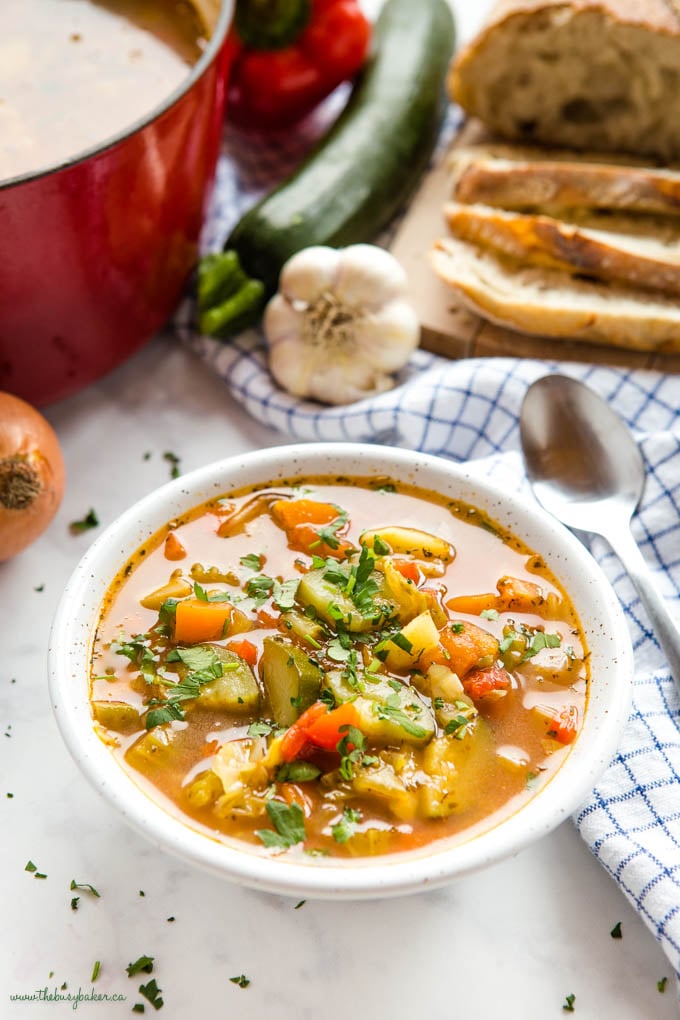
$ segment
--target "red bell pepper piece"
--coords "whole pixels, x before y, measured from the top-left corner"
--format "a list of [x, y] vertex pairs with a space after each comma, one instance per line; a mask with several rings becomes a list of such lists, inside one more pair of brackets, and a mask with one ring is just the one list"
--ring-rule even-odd
[[355, 707], [350, 703], [346, 703], [330, 711], [324, 702], [316, 702], [299, 717], [291, 726], [283, 737], [280, 748], [282, 757], [286, 762], [292, 762], [315, 750], [335, 751], [338, 744], [346, 734], [349, 727], [358, 727], [359, 717]]
[[463, 677], [462, 682], [465, 692], [475, 701], [491, 696], [496, 696], [507, 691], [511, 685], [511, 676], [502, 666], [494, 665], [484, 669], [475, 669], [470, 671]]
[[240, 125], [257, 128], [284, 127], [304, 117], [341, 83], [354, 77], [366, 61], [372, 29], [356, 0], [238, 0], [235, 29], [241, 48], [232, 67], [230, 83], [230, 116]]

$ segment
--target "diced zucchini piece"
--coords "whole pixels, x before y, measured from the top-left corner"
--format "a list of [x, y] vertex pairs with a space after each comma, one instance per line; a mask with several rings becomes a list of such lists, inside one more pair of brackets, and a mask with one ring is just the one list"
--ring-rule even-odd
[[405, 671], [416, 667], [419, 659], [422, 654], [437, 647], [439, 640], [439, 632], [428, 610], [420, 614], [403, 627], [399, 633], [385, 642], [386, 657], [384, 661], [389, 670]]
[[143, 773], [165, 768], [172, 760], [176, 753], [173, 744], [178, 731], [171, 725], [157, 726], [143, 734], [128, 748], [125, 757], [128, 763]]
[[396, 832], [393, 828], [387, 829], [370, 828], [363, 831], [357, 832], [348, 839], [345, 846], [352, 856], [363, 857], [380, 855], [389, 853], [392, 848]]
[[431, 698], [437, 723], [443, 729], [461, 738], [470, 731], [464, 720], [472, 720], [477, 716], [478, 711], [473, 701], [465, 694], [462, 684], [457, 675], [446, 666], [432, 663], [424, 676], [414, 675], [413, 682], [420, 690]]
[[288, 727], [318, 698], [323, 677], [322, 670], [299, 648], [284, 638], [276, 637], [265, 637], [263, 645], [263, 652], [260, 661], [260, 672], [270, 703], [274, 719], [279, 726]]
[[251, 667], [235, 653], [219, 645], [207, 644], [203, 647], [212, 649], [218, 655], [223, 667], [223, 675], [202, 686], [196, 703], [198, 707], [215, 710], [243, 714], [253, 714], [259, 710], [260, 694], [257, 682]]
[[415, 746], [422, 746], [432, 739], [436, 730], [432, 710], [420, 698], [415, 688], [403, 684], [398, 691], [392, 688], [387, 681], [381, 681], [375, 684], [366, 683], [361, 695], [353, 702], [360, 719], [359, 727], [370, 742], [393, 745], [405, 742]]
[[[308, 571], [299, 583], [296, 598], [304, 607], [313, 606], [318, 617], [335, 629], [338, 618], [350, 632], [365, 632], [375, 629], [381, 625], [385, 618], [385, 602], [383, 598], [376, 600], [376, 613], [372, 616], [364, 616], [348, 596], [340, 588], [324, 578], [327, 569], [322, 568]], [[382, 586], [383, 582], [383, 575], [374, 571], [374, 579]]]
[[159, 611], [164, 602], [170, 598], [181, 599], [185, 598], [193, 594], [193, 586], [187, 581], [181, 577], [172, 577], [167, 584], [159, 588], [140, 600], [140, 604], [145, 608], [156, 611]]
[[287, 630], [304, 641], [313, 642], [320, 642], [324, 635], [324, 628], [318, 621], [294, 610], [282, 614], [282, 620]]
[[408, 581], [389, 558], [385, 558], [382, 563], [387, 587], [391, 597], [395, 604], [397, 617], [402, 624], [407, 623], [428, 609], [428, 602], [426, 596], [412, 581]]
[[372, 548], [377, 537], [389, 546], [392, 552], [407, 555], [426, 560], [431, 559], [439, 559], [445, 562], [450, 562], [455, 557], [455, 551], [449, 542], [439, 537], [418, 529], [399, 527], [394, 526], [362, 532], [359, 540], [361, 544]]
[[356, 769], [352, 783], [352, 787], [357, 794], [375, 797], [382, 801], [400, 819], [409, 820], [415, 817], [418, 804], [418, 791], [414, 789], [408, 789], [403, 781], [396, 773], [393, 767], [387, 763], [381, 763], [377, 766]]
[[192, 808], [199, 809], [214, 804], [217, 799], [223, 792], [223, 786], [221, 781], [214, 771], [210, 769], [199, 773], [191, 783], [185, 788], [184, 793]]
[[489, 727], [483, 719], [479, 717], [466, 740], [457, 740], [451, 736], [438, 737], [431, 741], [423, 753], [422, 766], [430, 780], [420, 788], [420, 808], [423, 816], [433, 818], [443, 818], [455, 813], [462, 812], [474, 806], [478, 797], [478, 785], [475, 778], [484, 772], [485, 764], [494, 753], [493, 741]]
[[126, 702], [116, 701], [99, 700], [91, 702], [95, 720], [108, 729], [123, 734], [129, 734], [143, 728], [139, 711], [133, 706]]
[[341, 704], [357, 697], [359, 690], [352, 687], [344, 677], [341, 670], [330, 670], [325, 673], [323, 683], [324, 689], [329, 690], [333, 695], [337, 704]]

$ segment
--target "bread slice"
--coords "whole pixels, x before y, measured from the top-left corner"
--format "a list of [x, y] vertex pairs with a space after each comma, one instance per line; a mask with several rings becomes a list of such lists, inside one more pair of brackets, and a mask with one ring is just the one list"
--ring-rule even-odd
[[482, 247], [488, 247], [520, 262], [589, 276], [604, 280], [618, 280], [640, 288], [656, 290], [673, 295], [680, 295], [680, 223], [673, 232], [660, 222], [658, 236], [641, 234], [635, 218], [625, 214], [603, 217], [591, 216], [584, 226], [545, 216], [506, 211], [482, 205], [447, 203], [444, 210], [446, 219], [454, 236]]
[[481, 145], [454, 149], [449, 159], [452, 197], [459, 202], [476, 203], [509, 209], [534, 209], [550, 213], [560, 213], [573, 208], [616, 210], [680, 217], [680, 170], [669, 168], [654, 168], [618, 154], [608, 155], [606, 164], [596, 157], [578, 160], [573, 151], [503, 145]]
[[680, 157], [680, 22], [676, 0], [504, 0], [493, 9], [490, 21], [454, 61], [448, 85], [453, 99], [497, 133], [508, 138], [580, 149], [646, 154], [668, 160]]
[[680, 308], [674, 300], [621, 285], [591, 282], [578, 279], [558, 270], [525, 266], [464, 241], [450, 238], [436, 242], [430, 258], [436, 274], [456, 291], [468, 308], [493, 322], [521, 332], [546, 337], [575, 339], [646, 351], [680, 352]]

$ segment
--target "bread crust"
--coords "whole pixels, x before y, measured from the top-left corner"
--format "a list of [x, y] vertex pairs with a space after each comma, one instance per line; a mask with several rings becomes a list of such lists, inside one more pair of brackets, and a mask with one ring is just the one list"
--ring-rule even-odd
[[524, 264], [543, 266], [575, 275], [588, 275], [604, 281], [617, 281], [671, 295], [680, 295], [680, 235], [673, 248], [663, 240], [643, 239], [610, 230], [593, 229], [555, 219], [541, 214], [526, 214], [496, 209], [487, 206], [446, 203], [445, 215], [453, 236], [483, 247], [489, 247]]
[[572, 153], [557, 153], [554, 157], [549, 150], [480, 146], [456, 151], [450, 157], [451, 179], [451, 196], [455, 201], [518, 210], [535, 208], [550, 213], [573, 209], [612, 209], [680, 217], [680, 172], [669, 168], [656, 168], [643, 165], [625, 165], [623, 160], [613, 162], [577, 161]]
[[575, 279], [565, 272], [544, 268], [526, 268], [459, 239], [437, 240], [431, 255], [432, 266], [442, 280], [455, 290], [465, 305], [475, 313], [499, 325], [536, 336], [587, 341], [645, 351], [680, 352], [680, 308], [674, 300], [649, 294], [622, 285], [592, 283]]

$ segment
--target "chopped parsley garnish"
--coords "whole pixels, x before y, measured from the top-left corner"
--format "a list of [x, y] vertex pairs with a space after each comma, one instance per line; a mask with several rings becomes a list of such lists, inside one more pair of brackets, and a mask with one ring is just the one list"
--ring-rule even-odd
[[610, 932], [610, 936], [614, 939], [622, 939], [622, 922], [617, 922]]
[[129, 978], [141, 972], [149, 974], [153, 971], [154, 957], [146, 955], [142, 955], [135, 961], [129, 964], [126, 969]]
[[665, 993], [667, 983], [668, 979], [666, 975], [657, 981], [657, 991], [660, 993]]
[[276, 782], [306, 782], [316, 779], [321, 773], [321, 769], [311, 763], [300, 761], [295, 761], [282, 764], [277, 769], [275, 775]]
[[361, 821], [361, 813], [359, 810], [346, 806], [343, 811], [343, 815], [337, 823], [333, 825], [331, 830], [333, 837], [338, 843], [343, 844], [347, 842], [355, 833], [357, 824]]
[[150, 1004], [157, 1010], [161, 1009], [163, 1005], [163, 1000], [161, 996], [162, 991], [158, 986], [155, 978], [153, 978], [145, 985], [143, 984], [139, 986], [139, 991], [142, 996], [147, 999]]
[[96, 528], [100, 523], [97, 515], [94, 509], [90, 509], [88, 513], [81, 519], [72, 521], [69, 525], [69, 529], [72, 534], [79, 534], [91, 529]]
[[227, 592], [221, 591], [216, 591], [209, 594], [198, 582], [194, 582], [193, 588], [195, 598], [200, 601], [208, 602], [212, 603], [217, 602], [230, 601], [230, 596]]
[[344, 780], [351, 781], [354, 775], [355, 766], [367, 767], [378, 762], [376, 757], [365, 754], [366, 741], [362, 732], [354, 726], [345, 725], [340, 727], [340, 732], [345, 733], [337, 745], [337, 750], [341, 757], [339, 773]]
[[316, 532], [319, 538], [308, 547], [313, 550], [323, 543], [333, 550], [339, 549], [340, 543], [336, 533], [348, 522], [348, 512], [337, 507], [338, 511], [338, 517], [329, 524], [319, 528]]
[[275, 728], [273, 724], [260, 720], [250, 724], [247, 731], [247, 736], [256, 737], [266, 736], [272, 733]]
[[460, 714], [448, 721], [444, 729], [445, 735], [455, 735], [457, 739], [462, 739], [464, 737], [466, 729], [470, 722], [470, 719], [464, 715]]
[[398, 725], [406, 732], [417, 739], [423, 739], [427, 737], [428, 731], [410, 718], [401, 706], [399, 699], [399, 695], [395, 693], [384, 702], [375, 702], [373, 709], [378, 718], [395, 722]]
[[195, 699], [200, 693], [200, 687], [223, 676], [225, 670], [238, 669], [238, 663], [222, 663], [214, 650], [206, 646], [194, 646], [186, 648], [174, 648], [167, 657], [168, 662], [180, 661], [189, 668], [188, 674], [181, 682], [175, 683], [166, 679], [160, 681], [170, 690], [166, 699], [153, 698], [149, 703], [149, 709], [146, 714], [145, 723], [147, 729], [173, 721], [185, 719], [182, 702]]
[[171, 466], [171, 470], [170, 474], [173, 479], [179, 477], [180, 472], [179, 467], [180, 463], [180, 459], [177, 455], [170, 451], [163, 452], [163, 459], [167, 461]]
[[451, 632], [455, 634], [460, 634], [464, 632], [465, 628], [463, 622], [455, 622], [450, 625]]
[[80, 897], [74, 897], [72, 898], [71, 899], [70, 904], [72, 911], [76, 911], [78, 909], [78, 905], [80, 900]]
[[307, 901], [305, 899], [301, 900], [295, 905], [294, 909], [297, 910], [299, 909], [306, 904]]
[[573, 993], [566, 995], [565, 1002], [562, 1007], [564, 1012], [574, 1012], [575, 995]]
[[250, 985], [251, 981], [243, 974], [241, 974], [236, 976], [229, 978], [230, 982], [238, 986], [239, 988], [244, 989]]
[[373, 540], [373, 551], [376, 556], [385, 556], [391, 554], [391, 548], [380, 536], [376, 534]]
[[25, 867], [25, 871], [33, 874], [33, 877], [37, 879], [47, 879], [47, 874], [39, 872], [36, 866], [32, 860], [29, 860]]
[[137, 1003], [133, 1005], [133, 1006], [131, 1011], [135, 1013], [145, 1013], [145, 1006], [141, 1003]]
[[91, 978], [92, 982], [96, 981], [98, 977], [100, 972], [101, 964], [99, 960], [94, 962]]
[[240, 564], [247, 569], [258, 571], [261, 569], [262, 557], [260, 554], [250, 553], [240, 558]]
[[71, 891], [77, 890], [86, 891], [96, 898], [100, 898], [101, 895], [95, 887], [87, 883], [78, 883], [74, 880], [71, 880], [70, 887]]
[[266, 805], [266, 811], [274, 826], [275, 831], [267, 829], [257, 830], [256, 834], [267, 848], [287, 849], [298, 843], [304, 842], [306, 837], [303, 811], [297, 803], [287, 804], [280, 800], [270, 799]]
[[532, 657], [545, 648], [550, 648], [559, 647], [561, 643], [561, 639], [558, 634], [548, 633], [541, 631], [536, 631], [533, 635], [522, 657], [521, 661], [525, 661]]

